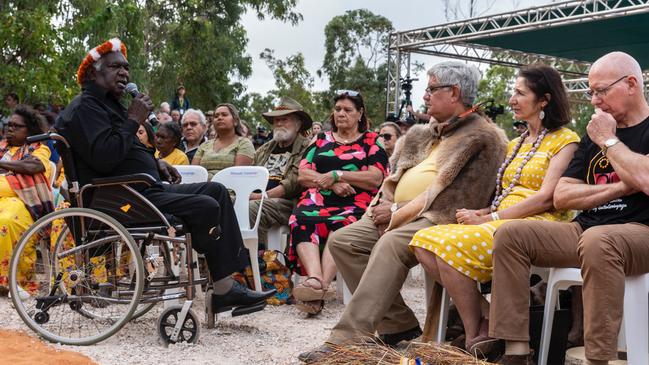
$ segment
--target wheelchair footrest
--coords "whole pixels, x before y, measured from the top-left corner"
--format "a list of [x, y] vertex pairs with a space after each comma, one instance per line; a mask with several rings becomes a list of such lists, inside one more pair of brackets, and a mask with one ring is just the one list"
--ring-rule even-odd
[[265, 300], [263, 302], [256, 304], [248, 306], [242, 307], [238, 307], [233, 310], [232, 311], [232, 317], [249, 314], [252, 313], [263, 310], [266, 307], [267, 303]]

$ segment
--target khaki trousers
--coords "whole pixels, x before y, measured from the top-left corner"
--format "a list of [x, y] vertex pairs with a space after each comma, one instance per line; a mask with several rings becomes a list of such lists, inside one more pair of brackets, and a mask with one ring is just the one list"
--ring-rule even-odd
[[583, 279], [584, 333], [586, 357], [592, 360], [611, 360], [617, 358], [617, 337], [620, 327], [623, 311], [625, 277], [649, 272], [649, 227], [638, 223], [596, 226], [583, 231], [578, 223], [520, 220], [502, 225], [496, 232], [493, 256], [494, 266], [490, 315], [490, 336], [513, 341], [529, 341], [529, 274], [531, 265], [542, 267], [580, 267]]
[[410, 269], [419, 263], [408, 247], [412, 237], [419, 230], [434, 225], [427, 218], [420, 218], [409, 224], [389, 232], [379, 237], [377, 228], [370, 217], [366, 214], [358, 221], [336, 231], [330, 236], [327, 243], [339, 270], [353, 295], [351, 301], [347, 304], [340, 320], [333, 329], [327, 342], [332, 343], [341, 343], [355, 338], [371, 336], [377, 331], [381, 334], [391, 334], [405, 331], [418, 326], [418, 321], [412, 311], [405, 303], [400, 293], [401, 289]]
[[[294, 202], [291, 200], [280, 198], [270, 198], [264, 200], [258, 231], [259, 244], [266, 246], [268, 230], [274, 226], [284, 225], [288, 225], [288, 220], [294, 208]], [[249, 209], [250, 225], [254, 225], [257, 216], [260, 200], [250, 201]]]

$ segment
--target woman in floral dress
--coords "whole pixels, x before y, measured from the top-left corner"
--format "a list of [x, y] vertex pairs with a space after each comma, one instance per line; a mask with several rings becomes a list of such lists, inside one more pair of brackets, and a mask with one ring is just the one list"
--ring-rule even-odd
[[384, 149], [377, 141], [378, 135], [368, 130], [368, 122], [361, 94], [355, 91], [345, 90], [338, 92], [334, 100], [335, 104], [332, 116], [332, 131], [318, 134], [306, 152], [300, 166], [298, 181], [306, 189], [301, 196], [289, 221], [291, 229], [291, 240], [289, 259], [293, 262], [297, 262], [302, 274], [309, 277], [294, 289], [294, 297], [301, 302], [298, 308], [314, 315], [321, 311], [325, 299], [329, 299], [333, 294], [328, 288], [336, 273], [335, 263], [325, 244], [330, 233], [358, 220], [367, 208], [387, 173], [388, 158]]

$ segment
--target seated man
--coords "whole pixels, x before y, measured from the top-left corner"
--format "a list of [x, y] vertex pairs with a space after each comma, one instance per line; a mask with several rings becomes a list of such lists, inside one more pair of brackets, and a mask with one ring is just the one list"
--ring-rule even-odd
[[[254, 157], [254, 165], [266, 167], [269, 171], [269, 181], [266, 189], [267, 197], [264, 201], [258, 232], [259, 243], [267, 244], [267, 232], [271, 227], [281, 225], [288, 225], [288, 219], [291, 214], [295, 204], [295, 200], [302, 190], [301, 186], [297, 182], [299, 164], [303, 154], [309, 144], [309, 140], [302, 135], [311, 127], [312, 119], [295, 100], [288, 98], [283, 98], [274, 110], [263, 114], [264, 118], [273, 126], [273, 138], [258, 149]], [[250, 198], [250, 222], [254, 224], [259, 206], [261, 193], [253, 193]]]
[[519, 221], [503, 224], [495, 235], [493, 259], [494, 268], [490, 314], [490, 336], [506, 340], [506, 352], [501, 364], [532, 364], [528, 340], [529, 306], [529, 274], [531, 265], [546, 267], [580, 267], [583, 278], [584, 334], [586, 357], [589, 364], [606, 364], [617, 357], [617, 336], [622, 318], [625, 275], [637, 275], [649, 272], [649, 157], [649, 108], [643, 94], [643, 74], [638, 62], [626, 53], [612, 52], [594, 62], [588, 75], [591, 100], [596, 109], [572, 161], [557, 185], [554, 196], [554, 204], [557, 209], [583, 210], [572, 223], [536, 221]]
[[190, 164], [199, 147], [203, 143], [207, 141], [207, 121], [201, 110], [195, 109], [188, 109], [183, 115], [181, 120], [182, 136], [181, 142], [186, 156]]
[[[55, 128], [70, 142], [79, 182], [83, 186], [96, 178], [143, 173], [150, 174], [158, 183], [139, 192], [164, 213], [171, 214], [183, 220], [191, 232], [195, 249], [206, 254], [208, 266], [214, 282], [213, 311], [218, 312], [241, 306], [253, 306], [262, 308], [262, 302], [274, 292], [258, 293], [248, 290], [232, 280], [230, 274], [243, 268], [248, 256], [243, 244], [235, 214], [227, 191], [222, 185], [215, 183], [176, 185], [162, 184], [161, 176], [179, 183], [180, 177], [176, 170], [163, 161], [155, 159], [152, 153], [136, 138], [136, 132], [153, 108], [148, 96], [142, 94], [134, 98], [128, 110], [119, 103], [129, 79], [129, 65], [126, 59], [126, 47], [117, 39], [113, 39], [88, 52], [77, 73], [77, 81], [82, 87], [82, 93], [74, 98], [59, 117]], [[220, 238], [216, 238], [219, 225], [221, 230]]]
[[321, 359], [333, 350], [330, 344], [339, 344], [378, 332], [384, 343], [391, 345], [420, 336], [421, 332], [417, 319], [399, 293], [410, 269], [419, 263], [408, 245], [415, 232], [432, 225], [455, 223], [456, 210], [468, 206], [476, 209], [488, 203], [494, 189], [497, 170], [505, 156], [507, 140], [503, 132], [471, 108], [476, 96], [480, 74], [476, 68], [460, 62], [452, 61], [438, 64], [428, 71], [429, 80], [424, 99], [432, 118], [430, 124], [413, 126], [398, 142], [391, 160], [392, 173], [386, 180], [372, 205], [360, 220], [333, 233], [327, 242], [338, 268], [353, 295], [340, 320], [335, 326], [325, 344], [312, 351], [301, 354], [299, 359], [308, 363]]

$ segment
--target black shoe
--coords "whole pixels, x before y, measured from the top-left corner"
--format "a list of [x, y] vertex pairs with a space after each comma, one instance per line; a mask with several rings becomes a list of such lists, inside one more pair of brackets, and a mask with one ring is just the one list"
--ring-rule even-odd
[[276, 288], [269, 291], [259, 292], [254, 291], [247, 288], [235, 281], [231, 289], [226, 293], [222, 295], [212, 294], [212, 311], [216, 313], [224, 312], [233, 308], [255, 305], [263, 302], [268, 298], [272, 296], [276, 293]]
[[379, 339], [385, 344], [391, 347], [396, 346], [399, 342], [404, 341], [409, 341], [414, 339], [422, 335], [422, 331], [418, 324], [417, 326], [411, 329], [402, 332], [391, 334], [387, 334], [379, 335]]

